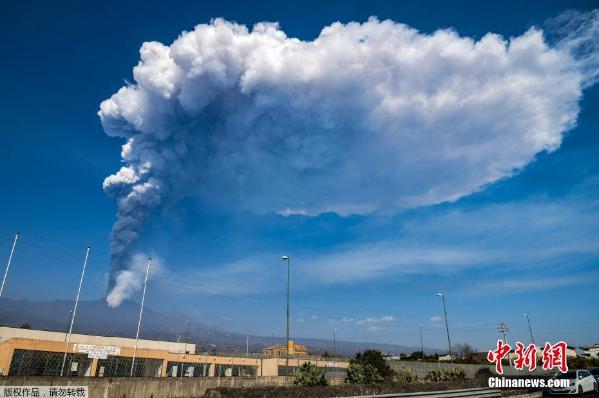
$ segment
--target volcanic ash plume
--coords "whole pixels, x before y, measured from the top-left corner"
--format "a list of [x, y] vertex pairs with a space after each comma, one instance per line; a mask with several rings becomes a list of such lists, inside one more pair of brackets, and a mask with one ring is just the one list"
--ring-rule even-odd
[[540, 152], [558, 149], [565, 131], [575, 125], [582, 88], [590, 82], [588, 62], [583, 68], [569, 45], [548, 45], [541, 30], [534, 29], [509, 40], [489, 33], [477, 41], [445, 29], [426, 35], [400, 23], [371, 19], [364, 23], [331, 24], [312, 42], [287, 37], [277, 24], [259, 23], [250, 32], [246, 27], [218, 19], [183, 34], [169, 46], [154, 41], [142, 44], [139, 63], [132, 71], [136, 83], [127, 85], [102, 104], [99, 112], [106, 134], [127, 140], [122, 149], [123, 168], [103, 182], [105, 191], [118, 202], [117, 220], [111, 234], [112, 262], [110, 288], [125, 293], [112, 296], [110, 305], [117, 305], [131, 292], [127, 276], [130, 246], [138, 239], [145, 221], [153, 210], [186, 196], [200, 196], [203, 201], [250, 211], [311, 215], [331, 211], [343, 214], [388, 211], [456, 200], [525, 167]]

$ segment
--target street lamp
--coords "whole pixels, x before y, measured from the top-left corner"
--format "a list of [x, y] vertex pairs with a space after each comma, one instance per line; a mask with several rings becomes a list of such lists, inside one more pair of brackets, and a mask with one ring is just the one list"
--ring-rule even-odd
[[335, 358], [336, 354], [336, 328], [334, 328], [333, 331], [333, 355]]
[[446, 305], [444, 295], [443, 293], [438, 293], [435, 295], [442, 298], [444, 314], [445, 317], [446, 329], [448, 341], [449, 352], [451, 363], [453, 363], [453, 359], [451, 346], [450, 335], [447, 316]]
[[[186, 332], [186, 338], [185, 342], [184, 349], [183, 359], [186, 358], [187, 350], [187, 346], [189, 339], [189, 334], [190, 322], [189, 320], [185, 322], [187, 327]], [[182, 359], [181, 362], [181, 370], [180, 379], [182, 379], [184, 374], [184, 363]]]
[[528, 324], [531, 340], [533, 345], [535, 345], [532, 329], [530, 319], [528, 315], [528, 314], [525, 313], [521, 315], [528, 320]]
[[289, 256], [282, 256], [282, 260], [287, 262], [287, 298], [286, 321], [286, 351], [285, 349], [286, 355], [286, 376], [289, 371], [289, 328], [290, 306], [290, 260]]

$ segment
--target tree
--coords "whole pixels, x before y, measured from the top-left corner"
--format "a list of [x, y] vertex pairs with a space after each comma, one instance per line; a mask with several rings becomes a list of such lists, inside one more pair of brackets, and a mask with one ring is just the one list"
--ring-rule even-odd
[[29, 323], [27, 322], [23, 323], [20, 327], [22, 329], [31, 329], [31, 327]]
[[477, 353], [475, 348], [466, 343], [462, 343], [464, 344], [457, 344], [454, 348], [454, 354], [458, 357], [470, 363], [470, 362], [474, 362], [476, 358], [475, 358]]
[[370, 365], [375, 368], [380, 376], [384, 378], [388, 378], [392, 376], [394, 372], [393, 371], [384, 358], [381, 352], [377, 350], [368, 349], [361, 353], [357, 353], [355, 358], [350, 361], [351, 362], [362, 364], [363, 366]]
[[308, 386], [327, 385], [327, 382], [324, 369], [318, 367], [310, 362], [306, 362], [301, 366], [299, 370], [294, 370], [293, 375], [294, 384], [304, 386]]
[[374, 384], [379, 383], [392, 376], [393, 376], [394, 372], [387, 363], [380, 351], [370, 349], [356, 354], [355, 358], [351, 360], [347, 373], [346, 382], [354, 384]]

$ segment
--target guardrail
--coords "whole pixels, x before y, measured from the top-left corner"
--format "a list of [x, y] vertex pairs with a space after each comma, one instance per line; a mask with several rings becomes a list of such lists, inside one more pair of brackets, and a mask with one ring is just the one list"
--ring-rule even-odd
[[499, 389], [481, 388], [474, 388], [470, 389], [453, 390], [437, 391], [417, 392], [409, 393], [387, 394], [379, 395], [359, 396], [355, 396], [351, 398], [409, 398], [413, 397], [418, 398], [428, 397], [443, 398], [496, 398], [501, 397], [501, 393]]

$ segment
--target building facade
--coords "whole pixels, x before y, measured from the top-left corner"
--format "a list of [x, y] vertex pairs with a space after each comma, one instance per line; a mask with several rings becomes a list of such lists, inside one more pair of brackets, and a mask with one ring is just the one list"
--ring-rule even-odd
[[286, 357], [288, 351], [290, 356], [308, 356], [306, 345], [296, 344], [292, 341], [290, 341], [286, 350], [284, 343], [270, 346], [263, 349], [263, 355], [266, 357]]
[[274, 376], [287, 374], [307, 361], [325, 369], [332, 376], [336, 377], [342, 374], [348, 366], [348, 362], [324, 360], [316, 357], [290, 359], [288, 369], [284, 358], [254, 358], [197, 354], [195, 344], [190, 344], [139, 339], [135, 350], [135, 339], [76, 334], [72, 334], [68, 344], [65, 333], [43, 331], [4, 327], [0, 327], [0, 375], [45, 376], [71, 376], [94, 377], [129, 377], [133, 366], [133, 375], [137, 377], [193, 377]]

